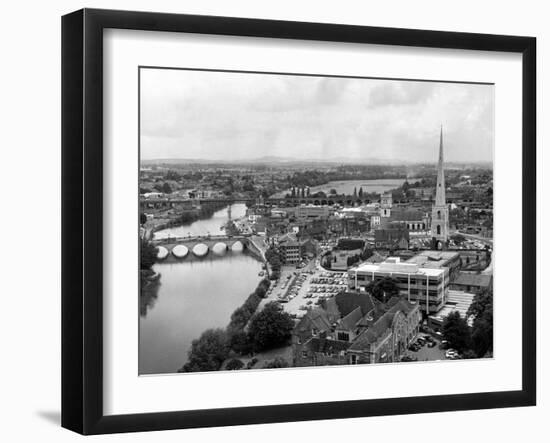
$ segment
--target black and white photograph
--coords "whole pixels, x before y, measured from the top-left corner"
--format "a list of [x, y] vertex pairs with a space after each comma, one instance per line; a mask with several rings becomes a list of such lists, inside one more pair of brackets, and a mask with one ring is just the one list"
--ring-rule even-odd
[[493, 176], [495, 101], [495, 84], [436, 80], [325, 76], [309, 74], [208, 70], [141, 66], [139, 70], [139, 227], [131, 227], [139, 238], [139, 375], [149, 375], [238, 370], [256, 370], [350, 365], [411, 364], [439, 361], [442, 366], [457, 364], [459, 359], [493, 359]]

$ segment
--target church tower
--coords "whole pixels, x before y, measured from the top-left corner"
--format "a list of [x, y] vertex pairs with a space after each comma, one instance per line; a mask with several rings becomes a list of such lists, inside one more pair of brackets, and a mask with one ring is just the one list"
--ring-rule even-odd
[[438, 165], [437, 170], [437, 177], [435, 201], [432, 210], [431, 232], [433, 237], [438, 242], [437, 246], [443, 248], [445, 247], [448, 239], [449, 229], [449, 210], [446, 203], [445, 188], [444, 166], [443, 147], [443, 143], [442, 126], [441, 128]]

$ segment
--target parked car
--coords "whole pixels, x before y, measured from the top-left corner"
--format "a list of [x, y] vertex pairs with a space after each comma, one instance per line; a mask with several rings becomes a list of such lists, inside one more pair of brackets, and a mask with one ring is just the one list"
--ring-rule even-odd
[[456, 350], [452, 349], [448, 349], [445, 354], [445, 357], [449, 359], [452, 359], [458, 357], [458, 353]]

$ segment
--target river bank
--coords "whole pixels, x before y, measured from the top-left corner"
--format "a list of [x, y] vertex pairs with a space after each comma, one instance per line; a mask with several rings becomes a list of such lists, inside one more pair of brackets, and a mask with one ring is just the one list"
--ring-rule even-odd
[[[199, 337], [205, 330], [215, 328], [226, 328], [235, 309], [242, 305], [251, 292], [255, 291], [259, 283], [264, 277], [259, 275], [262, 270], [262, 261], [248, 253], [228, 251], [225, 255], [217, 257], [214, 253], [200, 259], [169, 260], [155, 263], [151, 270], [161, 275], [156, 290], [145, 294], [140, 303], [139, 338], [139, 374], [161, 374], [174, 373], [186, 363], [189, 350], [193, 340]], [[232, 204], [230, 213], [225, 208], [217, 211], [209, 219], [197, 220], [184, 228], [180, 226], [156, 232], [156, 236], [167, 237], [200, 236], [221, 232], [220, 227], [225, 225], [231, 217], [238, 218], [246, 215], [246, 204]]]

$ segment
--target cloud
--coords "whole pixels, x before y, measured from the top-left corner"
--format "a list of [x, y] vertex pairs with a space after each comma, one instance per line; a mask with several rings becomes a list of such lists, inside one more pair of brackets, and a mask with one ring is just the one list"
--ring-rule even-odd
[[352, 159], [378, 158], [383, 160], [432, 161], [437, 154], [439, 126], [444, 124], [446, 159], [454, 161], [486, 161], [492, 159], [494, 124], [494, 90], [492, 86], [480, 85], [369, 79], [344, 78], [152, 69], [144, 69], [141, 74], [141, 136], [142, 158], [164, 158], [247, 159], [269, 155], [309, 159], [346, 157]]
[[413, 105], [425, 103], [430, 99], [437, 87], [436, 83], [428, 82], [398, 81], [387, 81], [372, 89], [369, 98], [368, 106], [372, 108], [393, 105]]

